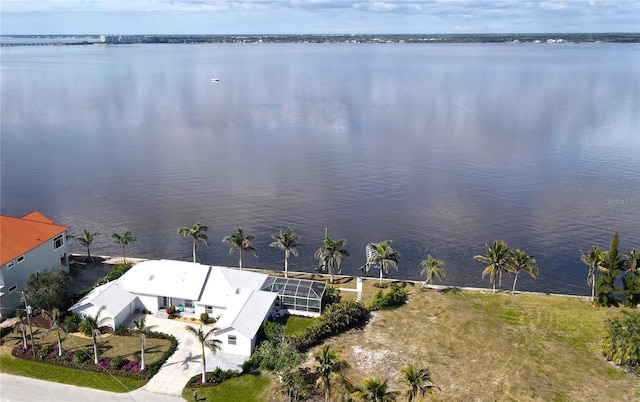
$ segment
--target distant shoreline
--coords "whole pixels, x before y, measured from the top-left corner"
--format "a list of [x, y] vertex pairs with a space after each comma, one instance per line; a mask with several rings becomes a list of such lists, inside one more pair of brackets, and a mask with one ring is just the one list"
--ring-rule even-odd
[[394, 43], [402, 44], [407, 43], [535, 43], [543, 44], [574, 43], [640, 43], [640, 33], [631, 32], [627, 33], [536, 33], [518, 34], [512, 33], [494, 34], [312, 34], [224, 35], [205, 35], [201, 34], [169, 35], [140, 34], [134, 35], [113, 34], [75, 35], [0, 35], [0, 46], [92, 45], [97, 44], [164, 44], [247, 43]]

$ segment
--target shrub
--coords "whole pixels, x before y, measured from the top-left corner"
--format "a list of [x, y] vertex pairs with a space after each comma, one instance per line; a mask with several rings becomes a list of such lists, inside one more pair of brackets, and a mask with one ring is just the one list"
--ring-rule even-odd
[[369, 311], [359, 303], [354, 301], [344, 301], [342, 302], [328, 306], [325, 311], [319, 318], [315, 319], [313, 323], [303, 331], [289, 337], [298, 350], [305, 351], [318, 344], [323, 340], [335, 335], [342, 333], [354, 328], [359, 328], [365, 325], [369, 317]]
[[44, 361], [53, 351], [53, 347], [49, 344], [42, 346], [42, 347], [37, 353], [38, 358], [42, 361]]
[[323, 298], [323, 305], [326, 306], [333, 304], [339, 303], [341, 301], [341, 297], [339, 289], [334, 286], [330, 285], [326, 287], [325, 292]]
[[369, 311], [376, 311], [384, 308], [402, 305], [406, 303], [407, 293], [399, 284], [395, 283], [391, 283], [389, 286], [389, 291], [385, 294], [381, 289], [376, 293], [369, 307]]
[[208, 324], [210, 322], [210, 318], [208, 313], [206, 312], [202, 312], [200, 316], [200, 321], [205, 324]]
[[73, 356], [72, 361], [77, 364], [81, 364], [86, 362], [90, 360], [91, 358], [90, 354], [86, 350], [82, 349], [77, 349], [73, 354]]
[[82, 320], [82, 318], [79, 314], [73, 313], [66, 315], [63, 326], [66, 332], [70, 333], [78, 331], [79, 325]]
[[170, 316], [176, 313], [177, 310], [175, 306], [172, 305], [172, 306], [167, 307], [165, 311]]
[[120, 356], [116, 356], [111, 360], [110, 365], [113, 368], [117, 370], [119, 370], [125, 365], [126, 361]]
[[606, 324], [607, 333], [603, 342], [602, 348], [604, 356], [609, 360], [632, 372], [640, 375], [640, 313], [632, 313], [622, 318], [609, 319]]
[[123, 325], [121, 324], [117, 326], [115, 331], [114, 332], [115, 335], [123, 336], [129, 333], [129, 329]]

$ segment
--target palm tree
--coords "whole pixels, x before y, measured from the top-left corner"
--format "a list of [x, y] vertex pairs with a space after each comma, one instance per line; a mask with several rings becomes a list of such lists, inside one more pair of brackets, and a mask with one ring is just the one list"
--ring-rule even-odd
[[219, 329], [215, 327], [206, 332], [204, 332], [202, 324], [201, 324], [199, 329], [188, 325], [184, 328], [190, 333], [193, 334], [201, 345], [202, 349], [202, 358], [203, 366], [202, 379], [202, 383], [205, 384], [206, 382], [206, 367], [205, 346], [209, 348], [213, 354], [220, 349], [219, 343], [220, 345], [221, 341], [214, 339], [208, 339]]
[[530, 255], [525, 251], [518, 249], [511, 251], [510, 260], [508, 264], [511, 271], [515, 273], [515, 277], [514, 279], [512, 293], [515, 293], [517, 279], [520, 271], [524, 269], [534, 280], [539, 273], [539, 268], [535, 264], [536, 260], [535, 260], [534, 256]]
[[101, 233], [96, 232], [94, 233], [90, 233], [87, 229], [83, 229], [83, 236], [79, 237], [70, 236], [76, 239], [79, 243], [85, 247], [86, 247], [87, 252], [87, 256], [92, 262], [96, 262], [93, 258], [90, 253], [90, 246], [91, 244], [94, 240], [96, 236], [100, 234]]
[[112, 235], [113, 242], [118, 244], [122, 247], [123, 263], [126, 264], [126, 258], [125, 247], [130, 244], [136, 241], [136, 238], [132, 235], [131, 231], [126, 231], [122, 234], [114, 233]]
[[329, 401], [331, 390], [331, 378], [341, 378], [340, 371], [348, 366], [346, 362], [342, 357], [339, 352], [330, 349], [329, 345], [324, 345], [315, 355], [315, 359], [318, 364], [315, 368], [315, 370], [319, 375], [315, 385], [321, 387], [324, 391], [325, 401]]
[[257, 252], [255, 248], [251, 246], [251, 242], [254, 238], [254, 236], [249, 234], [245, 236], [242, 228], [238, 227], [238, 230], [234, 233], [228, 236], [226, 236], [221, 240], [232, 245], [228, 254], [232, 254], [236, 251], [240, 252], [239, 253], [239, 267], [241, 271], [243, 266], [242, 252], [247, 251], [251, 253], [254, 257], [257, 257]]
[[56, 331], [57, 335], [58, 345], [58, 353], [61, 357], [63, 352], [62, 345], [62, 340], [60, 334], [60, 332], [66, 333], [62, 325], [61, 318], [61, 314], [59, 308], [54, 308], [49, 314], [46, 310], [42, 310], [43, 314], [49, 318], [51, 322], [50, 328], [43, 333], [42, 337], [46, 337], [52, 331]]
[[193, 245], [192, 253], [193, 257], [193, 262], [196, 263], [196, 245], [198, 241], [208, 246], [207, 237], [206, 232], [208, 231], [208, 227], [197, 221], [191, 228], [187, 227], [180, 227], [177, 229], [177, 233], [192, 239]]
[[141, 366], [140, 371], [145, 371], [146, 368], [144, 355], [146, 342], [146, 337], [149, 331], [152, 326], [146, 326], [146, 321], [147, 315], [142, 315], [139, 321], [133, 320], [134, 328], [135, 333], [139, 336], [140, 340], [141, 354]]
[[364, 401], [387, 402], [395, 401], [396, 399], [397, 393], [388, 389], [387, 381], [382, 381], [377, 378], [367, 378], [363, 380], [363, 386], [352, 393], [351, 395], [359, 400]]
[[595, 281], [597, 272], [602, 272], [604, 269], [602, 265], [603, 258], [606, 253], [605, 251], [600, 251], [597, 245], [593, 245], [589, 253], [582, 252], [581, 261], [588, 265], [589, 268], [587, 278], [587, 284], [591, 286], [591, 297], [593, 302], [595, 299]]
[[474, 259], [487, 264], [482, 273], [483, 280], [488, 273], [490, 283], [493, 284], [493, 292], [496, 293], [496, 281], [499, 288], [501, 284], [502, 273], [507, 271], [509, 268], [508, 264], [510, 251], [506, 243], [507, 242], [495, 240], [492, 246], [486, 244], [487, 256], [479, 255], [474, 256]]
[[26, 333], [27, 327], [24, 323], [23, 320], [23, 311], [17, 308], [16, 313], [16, 317], [19, 320], [14, 327], [16, 332], [21, 332], [23, 340], [23, 349], [27, 349], [28, 346], [27, 341]]
[[390, 246], [391, 240], [386, 240], [379, 243], [371, 243], [366, 246], [373, 252], [366, 263], [370, 265], [378, 265], [380, 270], [380, 284], [382, 284], [383, 275], [388, 276], [389, 267], [398, 270], [398, 261], [401, 255]]
[[98, 351], [97, 344], [101, 336], [100, 328], [104, 323], [107, 319], [100, 319], [100, 316], [105, 307], [104, 305], [99, 308], [94, 316], [84, 315], [79, 325], [79, 330], [84, 334], [92, 337], [94, 352], [94, 363], [98, 365]]
[[298, 235], [289, 227], [283, 233], [282, 229], [278, 234], [273, 234], [272, 238], [277, 241], [270, 243], [270, 247], [276, 247], [281, 250], [285, 251], [284, 270], [286, 279], [288, 276], [288, 260], [291, 253], [295, 256], [298, 256], [298, 252], [296, 248], [301, 245], [298, 242]]
[[625, 275], [623, 279], [624, 290], [626, 295], [627, 301], [630, 305], [634, 306], [638, 304], [638, 296], [640, 296], [640, 253], [633, 249], [632, 251], [626, 252], [624, 254], [626, 258], [625, 265]]
[[436, 277], [441, 281], [446, 275], [444, 267], [444, 261], [435, 259], [429, 254], [427, 259], [421, 262], [422, 270], [420, 274], [422, 275], [426, 275], [426, 279], [422, 286], [426, 286], [428, 283], [432, 283]]
[[319, 263], [318, 269], [322, 272], [329, 272], [330, 276], [330, 282], [333, 283], [335, 274], [341, 274], [341, 264], [344, 256], [350, 257], [349, 252], [344, 247], [346, 244], [346, 239], [341, 239], [333, 240], [326, 235], [324, 236], [324, 245], [315, 252], [314, 257]]
[[426, 393], [431, 393], [436, 386], [432, 381], [431, 375], [427, 369], [416, 369], [413, 363], [402, 367], [400, 371], [403, 376], [397, 382], [403, 383], [410, 388], [406, 391], [407, 401], [410, 402], [414, 401], [419, 397], [421, 401], [423, 399]]

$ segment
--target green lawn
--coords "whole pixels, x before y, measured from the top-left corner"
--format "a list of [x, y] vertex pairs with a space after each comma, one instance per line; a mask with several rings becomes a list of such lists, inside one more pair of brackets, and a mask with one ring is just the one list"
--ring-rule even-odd
[[285, 326], [284, 331], [285, 336], [290, 336], [294, 334], [302, 331], [313, 323], [313, 318], [306, 317], [292, 316], [284, 316], [279, 318], [278, 318], [277, 322]]
[[228, 402], [230, 401], [257, 402], [265, 400], [264, 394], [271, 382], [271, 378], [264, 376], [244, 375], [226, 381], [217, 386], [196, 389], [190, 388], [185, 388], [182, 395], [187, 401], [194, 401], [193, 395], [194, 389], [198, 394], [198, 399], [205, 398], [207, 402]]

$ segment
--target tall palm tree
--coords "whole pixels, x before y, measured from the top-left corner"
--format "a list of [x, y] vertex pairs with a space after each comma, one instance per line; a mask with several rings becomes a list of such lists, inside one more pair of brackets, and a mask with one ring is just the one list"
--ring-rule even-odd
[[603, 271], [605, 269], [602, 265], [603, 258], [606, 253], [607, 252], [599, 250], [598, 245], [593, 245], [591, 249], [588, 253], [582, 252], [581, 261], [588, 265], [589, 268], [587, 278], [587, 284], [591, 286], [591, 296], [593, 302], [595, 299], [595, 284], [596, 274]]
[[496, 281], [499, 288], [501, 285], [501, 281], [503, 272], [507, 272], [509, 268], [508, 264], [510, 251], [509, 248], [505, 242], [496, 240], [491, 246], [486, 243], [487, 254], [486, 256], [482, 255], [477, 255], [473, 258], [487, 264], [482, 273], [482, 278], [489, 274], [489, 280], [493, 287], [493, 292], [496, 293]]
[[126, 258], [125, 247], [132, 243], [136, 241], [136, 238], [133, 236], [131, 231], [126, 231], [122, 234], [114, 233], [112, 235], [113, 242], [118, 244], [122, 247], [123, 263], [126, 264]]
[[204, 244], [208, 246], [207, 237], [206, 232], [208, 231], [208, 227], [197, 221], [192, 227], [180, 227], [177, 229], [177, 233], [192, 239], [193, 246], [192, 248], [193, 262], [196, 263], [196, 244], [199, 242]]
[[221, 341], [214, 339], [209, 338], [219, 329], [215, 327], [205, 332], [201, 323], [200, 328], [196, 328], [188, 325], [185, 328], [188, 332], [194, 335], [200, 344], [202, 348], [202, 358], [203, 366], [202, 379], [202, 383], [205, 384], [207, 379], [206, 378], [206, 365], [205, 346], [210, 349], [212, 353], [216, 352], [220, 349], [220, 345]]
[[626, 258], [625, 265], [625, 273], [623, 280], [624, 290], [626, 294], [627, 301], [631, 306], [636, 306], [639, 302], [638, 298], [640, 295], [640, 253], [634, 249], [624, 253]]
[[534, 280], [539, 273], [539, 267], [535, 265], [536, 260], [535, 260], [534, 256], [530, 255], [525, 251], [518, 249], [511, 251], [508, 265], [510, 270], [515, 273], [515, 276], [513, 284], [512, 293], [515, 293], [516, 285], [519, 273], [523, 270], [533, 278]]
[[92, 262], [96, 262], [93, 258], [90, 253], [90, 247], [91, 243], [95, 240], [96, 236], [101, 234], [97, 232], [93, 233], [89, 232], [87, 229], [83, 229], [83, 235], [79, 237], [70, 236], [74, 238], [87, 249], [87, 256]]
[[443, 260], [438, 260], [434, 258], [430, 255], [428, 255], [427, 259], [423, 260], [420, 265], [423, 268], [420, 275], [426, 275], [426, 279], [422, 286], [426, 286], [428, 283], [432, 283], [436, 277], [441, 281], [447, 275], [443, 266], [445, 264]]
[[152, 326], [146, 326], [146, 321], [147, 315], [142, 315], [139, 321], [133, 320], [134, 328], [135, 333], [139, 336], [140, 341], [141, 353], [141, 366], [140, 371], [145, 371], [146, 367], [145, 362], [145, 356], [144, 356], [146, 341], [146, 337], [149, 331]]
[[251, 242], [254, 238], [254, 236], [249, 234], [245, 235], [242, 228], [238, 227], [238, 230], [234, 233], [228, 236], [226, 236], [221, 240], [232, 245], [228, 254], [232, 254], [237, 251], [239, 252], [239, 267], [241, 271], [243, 267], [243, 261], [242, 254], [244, 250], [250, 253], [255, 257], [257, 257], [257, 252], [255, 248], [251, 246]]
[[387, 381], [382, 381], [377, 378], [365, 378], [363, 381], [363, 386], [352, 393], [351, 395], [357, 399], [362, 401], [391, 402], [396, 400], [397, 393], [388, 389]]
[[301, 245], [298, 242], [298, 235], [289, 227], [284, 231], [280, 230], [279, 234], [273, 234], [272, 238], [277, 241], [270, 243], [270, 247], [275, 247], [279, 249], [284, 251], [285, 255], [284, 266], [285, 278], [289, 277], [288, 276], [288, 260], [291, 253], [295, 256], [298, 256], [298, 252], [296, 248]]
[[410, 388], [406, 391], [407, 401], [410, 402], [416, 401], [418, 397], [422, 400], [426, 393], [431, 393], [436, 386], [432, 381], [431, 375], [427, 369], [416, 369], [413, 364], [402, 366], [401, 371], [402, 377], [397, 381], [408, 386]]
[[390, 240], [386, 240], [379, 243], [369, 243], [367, 246], [372, 252], [366, 264], [378, 265], [380, 269], [380, 284], [382, 284], [383, 275], [388, 276], [389, 267], [398, 270], [398, 261], [400, 257], [399, 252], [395, 251], [390, 245], [392, 241]]
[[92, 337], [94, 352], [94, 363], [98, 365], [98, 350], [97, 345], [99, 340], [101, 336], [100, 327], [104, 325], [106, 318], [102, 319], [100, 317], [101, 313], [105, 308], [105, 306], [101, 306], [97, 311], [94, 316], [87, 315], [83, 316], [82, 320], [79, 325], [79, 330], [84, 334]]
[[66, 333], [62, 325], [60, 309], [54, 308], [50, 313], [45, 310], [42, 311], [44, 315], [48, 317], [51, 322], [50, 328], [43, 333], [42, 337], [48, 336], [51, 331], [56, 331], [57, 335], [58, 349], [58, 353], [61, 357], [63, 352], [62, 345], [62, 341], [60, 333]]
[[319, 264], [318, 269], [322, 272], [329, 272], [330, 276], [330, 282], [333, 283], [335, 274], [341, 274], [341, 264], [344, 256], [350, 257], [349, 252], [345, 249], [346, 241], [345, 239], [340, 239], [334, 240], [325, 235], [324, 240], [324, 245], [317, 250], [314, 255], [314, 258], [318, 260]]
[[315, 368], [315, 370], [319, 375], [315, 385], [322, 388], [324, 392], [325, 401], [329, 401], [331, 390], [331, 380], [336, 377], [338, 378], [342, 377], [339, 373], [342, 369], [346, 368], [348, 365], [339, 352], [330, 349], [329, 345], [323, 345], [315, 355], [315, 359], [318, 364]]

